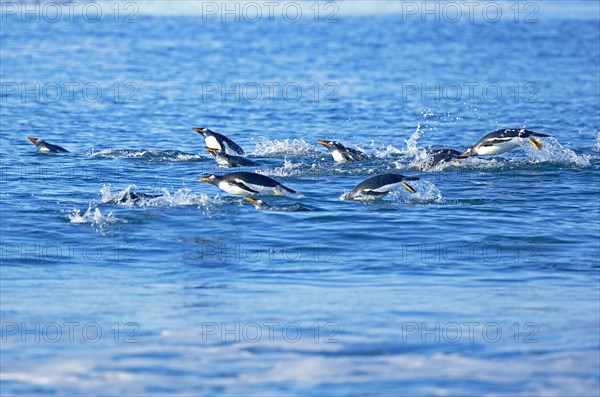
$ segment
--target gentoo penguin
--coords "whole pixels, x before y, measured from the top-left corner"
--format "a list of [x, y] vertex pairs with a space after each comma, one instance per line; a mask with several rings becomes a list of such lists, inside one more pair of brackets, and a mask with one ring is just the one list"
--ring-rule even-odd
[[474, 145], [464, 153], [459, 156], [461, 157], [478, 156], [491, 156], [507, 152], [521, 145], [523, 139], [528, 138], [528, 142], [534, 146], [538, 150], [542, 148], [542, 143], [533, 137], [549, 137], [550, 135], [543, 134], [523, 129], [501, 129], [488, 134], [483, 137]]
[[257, 162], [242, 156], [238, 156], [230, 155], [220, 150], [207, 147], [206, 146], [205, 150], [211, 153], [219, 165], [231, 167], [252, 166], [257, 166], [260, 164]]
[[243, 155], [245, 154], [244, 150], [237, 144], [233, 141], [227, 137], [221, 134], [214, 132], [207, 128], [194, 128], [192, 129], [202, 135], [205, 139], [205, 146], [223, 151], [231, 155], [237, 155], [235, 154]]
[[448, 162], [461, 157], [461, 152], [451, 149], [435, 149], [427, 151], [428, 160], [427, 161], [428, 166], [433, 167], [442, 162]]
[[33, 143], [37, 148], [38, 153], [39, 152], [52, 153], [69, 152], [69, 151], [60, 146], [51, 144], [40, 139], [35, 138], [31, 137], [27, 137], [27, 139]]
[[335, 162], [358, 161], [363, 160], [367, 157], [365, 153], [355, 149], [349, 148], [336, 141], [317, 140], [317, 143], [327, 148], [330, 152]]
[[228, 193], [234, 195], [252, 195], [256, 194], [269, 195], [276, 195], [293, 194], [297, 192], [268, 177], [260, 174], [249, 172], [236, 172], [219, 176], [213, 175], [209, 175], [198, 178], [198, 182], [207, 182], [214, 185]]
[[348, 197], [354, 199], [364, 197], [379, 197], [385, 195], [400, 186], [403, 187], [412, 193], [416, 192], [412, 187], [405, 182], [408, 180], [418, 180], [421, 178], [415, 177], [408, 177], [398, 174], [382, 174], [367, 178], [356, 186], [350, 193]]
[[246, 200], [253, 204], [256, 210], [284, 211], [292, 212], [315, 211], [320, 211], [320, 209], [312, 207], [307, 206], [302, 204], [294, 204], [282, 206], [272, 206], [268, 204], [264, 201], [260, 199], [256, 199], [249, 197], [245, 197], [245, 201]]
[[268, 210], [272, 208], [272, 207], [262, 200], [258, 199], [259, 200], [246, 196], [245, 199], [254, 205], [257, 210]]
[[130, 192], [128, 191], [123, 194], [121, 194], [106, 202], [106, 204], [113, 204], [117, 205], [122, 204], [138, 204], [144, 200], [148, 200], [160, 197], [162, 197], [161, 195], [157, 195], [149, 194], [141, 192]]

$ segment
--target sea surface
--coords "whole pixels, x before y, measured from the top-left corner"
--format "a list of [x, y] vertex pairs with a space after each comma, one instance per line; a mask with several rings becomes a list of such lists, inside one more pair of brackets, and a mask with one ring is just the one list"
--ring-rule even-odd
[[[305, 11], [299, 19], [280, 2], [272, 19], [230, 2], [235, 14], [226, 16], [221, 2], [156, 4], [103, 2], [99, 18], [86, 2], [74, 6], [73, 18], [42, 5], [3, 2], [1, 18], [0, 177], [0, 234], [1, 394], [8, 395], [559, 395], [596, 396], [600, 393], [600, 19], [596, 2], [558, 3], [544, 2], [501, 3], [502, 17], [480, 12], [470, 21], [465, 7], [460, 20], [440, 3], [423, 21], [424, 11], [381, 1], [354, 8], [345, 3], [296, 3]], [[206, 127], [231, 137], [262, 165], [244, 169], [273, 177], [299, 193], [293, 196], [262, 197], [276, 209], [259, 211], [247, 201], [195, 180], [202, 175], [232, 172], [217, 166], [193, 127]], [[473, 158], [426, 167], [427, 148], [466, 149], [486, 133], [502, 128], [525, 128], [550, 135], [539, 151], [527, 143], [501, 156]], [[419, 177], [413, 195], [403, 188], [375, 201], [346, 200], [348, 191], [368, 176], [390, 172]], [[336, 165], [317, 139], [334, 139], [368, 153], [368, 161]], [[37, 137], [70, 150], [63, 154], [39, 154], [25, 137]], [[152, 195], [138, 200], [126, 199], [131, 192]]]

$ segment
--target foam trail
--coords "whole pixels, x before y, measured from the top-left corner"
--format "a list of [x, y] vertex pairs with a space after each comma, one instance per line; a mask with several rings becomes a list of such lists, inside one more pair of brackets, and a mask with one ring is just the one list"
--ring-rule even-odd
[[179, 162], [195, 161], [205, 159], [202, 155], [187, 153], [176, 150], [139, 149], [103, 149], [97, 152], [92, 149], [89, 154], [92, 158], [110, 159], [129, 158], [137, 158], [156, 161]]

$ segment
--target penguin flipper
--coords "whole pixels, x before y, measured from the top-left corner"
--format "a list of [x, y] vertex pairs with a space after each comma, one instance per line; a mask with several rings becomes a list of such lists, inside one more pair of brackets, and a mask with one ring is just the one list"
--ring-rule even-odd
[[538, 137], [551, 137], [551, 135], [550, 135], [534, 132], [533, 131], [531, 135]]
[[243, 190], [245, 190], [249, 192], [257, 194], [259, 192], [251, 188], [242, 182], [240, 181], [231, 181], [229, 183], [238, 187]]
[[366, 158], [366, 154], [361, 151], [354, 149], [348, 148], [346, 153], [344, 153], [344, 158], [348, 161], [357, 161], [362, 160]]
[[283, 193], [294, 194], [298, 193], [296, 191], [285, 186], [281, 184], [280, 184], [274, 187], [274, 193], [277, 195], [281, 195], [283, 190]]
[[511, 140], [512, 138], [513, 137], [509, 137], [505, 138], [501, 138], [493, 139], [487, 141], [480, 146], [495, 146], [493, 145], [504, 143]]
[[381, 196], [385, 195], [389, 193], [389, 191], [386, 191], [384, 192], [371, 189], [365, 189], [361, 192], [364, 194], [374, 196]]
[[229, 138], [225, 136], [223, 136], [223, 139], [231, 149], [240, 155], [245, 155], [245, 151], [237, 144]]

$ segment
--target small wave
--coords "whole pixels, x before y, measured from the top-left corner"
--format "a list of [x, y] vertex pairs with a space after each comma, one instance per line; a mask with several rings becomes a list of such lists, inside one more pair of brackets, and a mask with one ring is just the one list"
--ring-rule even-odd
[[113, 159], [126, 158], [137, 158], [152, 161], [184, 162], [203, 160], [207, 158], [197, 154], [187, 153], [175, 150], [138, 149], [104, 149], [96, 152], [92, 149], [89, 154], [93, 158]]
[[318, 148], [308, 143], [302, 139], [271, 140], [263, 137], [257, 144], [252, 154], [261, 157], [293, 157], [308, 156], [315, 157], [322, 154]]
[[110, 223], [118, 222], [118, 220], [111, 212], [105, 215], [97, 208], [92, 208], [91, 206], [82, 214], [80, 209], [74, 209], [67, 217], [70, 223], [88, 223], [93, 225], [102, 227]]
[[596, 146], [591, 149], [596, 152], [600, 152], [600, 132], [598, 132], [597, 135], [596, 140]]

